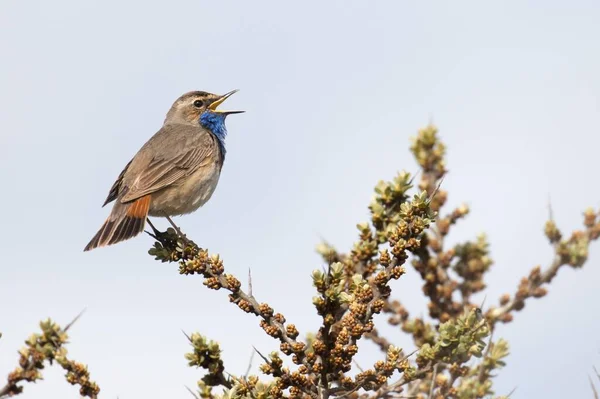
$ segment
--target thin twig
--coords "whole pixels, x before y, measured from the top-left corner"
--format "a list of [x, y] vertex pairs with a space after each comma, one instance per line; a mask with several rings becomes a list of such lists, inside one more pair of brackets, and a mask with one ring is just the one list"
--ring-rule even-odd
[[410, 382], [415, 381], [421, 379], [428, 373], [433, 370], [433, 365], [430, 364], [422, 369], [417, 371], [412, 379], [408, 381], [403, 377], [394, 383], [381, 387], [376, 393], [373, 397], [383, 397], [389, 393], [393, 392]]
[[[262, 319], [267, 325], [276, 329], [278, 333], [272, 336], [282, 342], [294, 346], [302, 343], [289, 336], [285, 325], [285, 321], [282, 322], [278, 321], [278, 314], [264, 313], [261, 309], [261, 305], [254, 296], [245, 292], [236, 283], [240, 283], [234, 276], [223, 273], [215, 273], [209, 266], [199, 274], [203, 274], [205, 278], [211, 278], [218, 281], [219, 286], [230, 292], [230, 301], [239, 306], [240, 302], [243, 301], [249, 305], [247, 312], [255, 315]], [[308, 367], [311, 365], [306, 364], [306, 357], [304, 352], [295, 352], [299, 360]], [[187, 269], [185, 264], [182, 264], [183, 269], [182, 274], [197, 274], [198, 272], [192, 268]], [[231, 283], [233, 279], [235, 283]], [[197, 245], [191, 242], [192, 245]], [[229, 278], [233, 278], [231, 281]]]
[[77, 322], [82, 315], [83, 315], [87, 308], [85, 308], [69, 323], [68, 323], [64, 329], [65, 333], [66, 332], [73, 326], [75, 322]]
[[[563, 256], [556, 251], [558, 243], [554, 244], [555, 254], [553, 260], [546, 270], [541, 273], [539, 281], [535, 282], [530, 282], [529, 290], [531, 291], [546, 284], [550, 284], [556, 276], [559, 269], [568, 263]], [[516, 296], [513, 296], [505, 305], [492, 309], [488, 313], [488, 317], [491, 321], [492, 328], [493, 326], [504, 315], [513, 311], [518, 303], [525, 299], [518, 300]], [[592, 230], [588, 228], [585, 232], [589, 243], [592, 239]]]
[[373, 330], [367, 333], [365, 333], [364, 337], [371, 340], [377, 345], [378, 345], [383, 352], [387, 352], [387, 351], [391, 345], [391, 343], [385, 338], [380, 335], [379, 336], [379, 331], [375, 328], [373, 328]]
[[433, 397], [434, 390], [435, 386], [435, 376], [436, 378], [438, 364], [436, 364], [433, 368], [432, 378], [429, 392], [428, 399], [432, 399]]

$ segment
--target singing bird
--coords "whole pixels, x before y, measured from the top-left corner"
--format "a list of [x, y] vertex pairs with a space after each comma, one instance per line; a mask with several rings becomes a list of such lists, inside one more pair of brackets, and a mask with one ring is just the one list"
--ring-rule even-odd
[[85, 247], [84, 251], [121, 242], [137, 235], [143, 231], [148, 216], [166, 217], [187, 214], [196, 210], [208, 201], [216, 188], [225, 157], [225, 138], [227, 134], [225, 120], [228, 115], [245, 111], [218, 111], [217, 107], [238, 90], [234, 90], [221, 96], [201, 91], [188, 92], [177, 99], [168, 112], [162, 128], [148, 140], [122, 171], [113, 185], [103, 206], [115, 200], [110, 215], [97, 233]]

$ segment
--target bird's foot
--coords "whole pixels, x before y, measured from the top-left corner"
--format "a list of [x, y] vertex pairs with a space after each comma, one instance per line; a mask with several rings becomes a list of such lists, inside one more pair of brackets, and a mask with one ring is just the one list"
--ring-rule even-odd
[[189, 255], [193, 254], [197, 246], [192, 242], [170, 227], [166, 231], [162, 232], [160, 231], [147, 219], [148, 224], [151, 228], [153, 232], [147, 231], [145, 232], [156, 240], [153, 247], [149, 250], [149, 254], [153, 256], [158, 260], [165, 262], [172, 262], [187, 258]]
[[173, 234], [169, 233], [169, 231], [168, 230], [164, 232], [159, 231], [151, 222], [149, 219], [146, 219], [147, 223], [148, 223], [152, 230], [152, 232], [150, 232], [146, 230], [145, 232], [152, 237], [158, 241], [162, 243], [163, 243], [169, 240], [173, 241], [174, 239]]
[[186, 235], [179, 228], [168, 215], [164, 215], [169, 222], [175, 231], [185, 247], [195, 245], [191, 240], [187, 239]]
[[192, 241], [188, 239], [169, 217], [165, 215], [170, 224], [171, 224], [172, 228], [169, 228], [164, 232], [159, 231], [151, 222], [148, 218], [147, 223], [152, 228], [152, 232], [146, 230], [146, 233], [161, 243], [163, 247], [168, 248], [174, 248], [179, 247], [183, 249], [190, 247], [194, 247], [196, 244]]

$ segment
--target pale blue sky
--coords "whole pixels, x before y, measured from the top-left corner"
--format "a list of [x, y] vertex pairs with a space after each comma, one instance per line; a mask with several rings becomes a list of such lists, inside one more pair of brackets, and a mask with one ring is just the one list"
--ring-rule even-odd
[[[322, 236], [346, 251], [356, 237], [355, 223], [368, 219], [367, 206], [375, 183], [401, 169], [417, 170], [408, 150], [410, 136], [433, 119], [448, 147], [450, 206], [467, 200], [473, 212], [452, 234], [452, 243], [472, 238], [480, 231], [488, 232], [496, 265], [488, 277], [488, 305], [502, 293], [514, 291], [520, 278], [533, 266], [550, 262], [551, 251], [542, 234], [550, 195], [557, 221], [565, 231], [580, 227], [583, 208], [600, 206], [600, 188], [596, 173], [600, 143], [600, 4], [596, 1], [412, 2], [327, 1], [275, 2], [4, 0], [0, 6], [0, 125], [2, 208], [0, 291], [0, 374], [5, 376], [16, 363], [16, 351], [41, 318], [49, 316], [64, 324], [85, 307], [89, 310], [71, 332], [70, 354], [88, 365], [105, 398], [190, 398], [183, 384], [193, 386], [201, 372], [187, 368], [183, 355], [189, 349], [181, 330], [198, 331], [222, 343], [226, 367], [233, 373], [244, 373], [253, 344], [266, 353], [279, 345], [263, 333], [255, 319], [229, 304], [225, 293], [206, 290], [200, 278], [178, 276], [176, 265], [156, 263], [145, 253], [153, 241], [144, 236], [116, 246], [87, 253], [81, 251], [110, 211], [100, 207], [114, 179], [134, 153], [159, 128], [171, 103], [183, 92], [195, 89], [222, 93], [239, 88], [229, 107], [248, 110], [229, 119], [228, 156], [216, 193], [204, 208], [177, 221], [192, 238], [224, 258], [226, 269], [243, 278], [251, 266], [257, 299], [270, 302], [304, 333], [317, 328], [318, 319], [311, 304], [310, 271], [322, 265], [313, 248]], [[510, 340], [512, 353], [496, 384], [498, 394], [518, 388], [513, 398], [592, 397], [586, 376], [600, 363], [600, 252], [596, 244], [583, 270], [562, 270], [545, 299], [530, 302], [514, 323], [500, 328], [497, 335]], [[75, 398], [78, 394], [54, 367], [45, 373], [46, 381], [26, 387], [23, 398]], [[417, 273], [411, 271], [394, 285], [395, 292], [415, 314], [425, 313]], [[371, 364], [378, 356], [363, 349], [360, 362]], [[398, 334], [397, 342], [411, 351], [411, 342]]]

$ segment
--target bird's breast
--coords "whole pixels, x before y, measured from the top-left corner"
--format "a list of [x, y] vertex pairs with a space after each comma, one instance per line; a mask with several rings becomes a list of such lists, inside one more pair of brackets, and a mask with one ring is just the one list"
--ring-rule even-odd
[[196, 171], [170, 186], [153, 194], [149, 212], [150, 216], [180, 215], [193, 212], [203, 205], [210, 199], [216, 188], [220, 177], [220, 165], [216, 162], [210, 162], [210, 164], [200, 167]]

